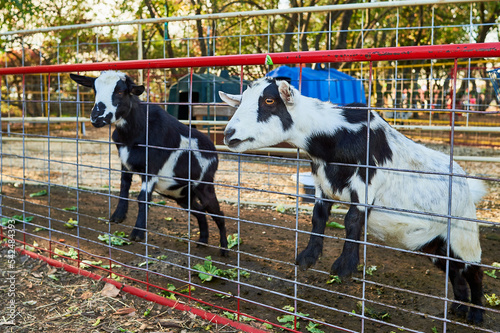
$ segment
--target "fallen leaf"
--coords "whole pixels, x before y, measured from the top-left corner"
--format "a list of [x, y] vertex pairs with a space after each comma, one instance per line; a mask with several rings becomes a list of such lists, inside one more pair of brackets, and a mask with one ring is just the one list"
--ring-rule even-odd
[[120, 290], [113, 285], [114, 284], [107, 283], [106, 284], [104, 287], [100, 292], [102, 296], [115, 297], [119, 294]]
[[30, 271], [34, 272], [41, 268], [42, 266], [42, 264], [36, 266]]
[[162, 319], [157, 322], [159, 324], [163, 327], [168, 328], [181, 328], [183, 323], [182, 321], [176, 320], [166, 320]]
[[42, 278], [43, 277], [43, 273], [32, 273], [34, 272], [30, 273], [36, 278]]
[[122, 308], [117, 310], [114, 314], [117, 315], [125, 315], [134, 316], [136, 312], [136, 309], [132, 307], [128, 307], [126, 308]]
[[40, 191], [35, 193], [31, 193], [29, 196], [33, 198], [34, 197], [44, 196], [47, 195], [47, 190], [42, 190]]
[[139, 329], [139, 331], [143, 331], [147, 329], [153, 329], [154, 327], [149, 325], [146, 323], [142, 323]]
[[91, 298], [93, 295], [94, 294], [90, 291], [85, 291], [80, 297], [80, 298], [85, 300]]
[[97, 320], [91, 325], [95, 327], [100, 324], [100, 320], [102, 319], [98, 318], [97, 319]]
[[52, 274], [48, 274], [50, 275], [46, 275], [53, 280], [58, 281], [59, 281], [59, 278], [56, 276]]
[[56, 273], [57, 273], [57, 268], [52, 266], [49, 266], [49, 271], [48, 269], [47, 275], [52, 275]]
[[0, 322], [0, 326], [14, 326], [17, 324], [13, 322], [14, 321], [3, 322], [4, 321]]

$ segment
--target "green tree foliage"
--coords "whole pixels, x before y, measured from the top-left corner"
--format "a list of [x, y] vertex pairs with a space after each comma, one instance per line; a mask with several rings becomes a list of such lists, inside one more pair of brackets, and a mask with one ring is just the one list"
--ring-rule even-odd
[[[219, 55], [223, 54], [279, 52], [353, 48], [362, 48], [477, 42], [483, 42], [488, 34], [499, 20], [500, 2], [487, 2], [429, 6], [386, 8], [309, 13], [298, 13], [253, 17], [195, 20], [179, 22], [144, 24], [140, 27], [143, 42], [142, 58]], [[278, 0], [259, 2], [251, 0], [240, 1], [204, 0], [176, 0], [172, 1], [144, 0], [134, 2], [121, 0], [105, 2], [106, 7], [99, 0], [68, 0], [12, 1], [0, 0], [1, 31], [22, 30], [97, 22], [118, 21], [167, 17], [176, 17], [274, 9], [286, 2]], [[99, 61], [111, 59], [138, 59], [137, 36], [139, 26], [131, 25], [126, 28], [115, 27], [63, 30], [42, 34], [1, 36], [0, 51], [19, 45], [21, 36], [24, 47], [40, 51], [41, 63], [74, 62], [77, 40], [79, 45], [77, 61]], [[353, 0], [288, 0], [289, 7], [306, 7], [353, 3], [358, 3]], [[119, 48], [114, 44], [120, 40]], [[469, 23], [474, 24], [471, 31]], [[107, 8], [104, 12], [100, 8]]]
[[[265, 2], [253, 0], [142, 0], [136, 1], [114, 0], [0, 0], [0, 62], [10, 67], [17, 66], [122, 60], [167, 58], [297, 51], [428, 45], [457, 43], [484, 42], [488, 34], [498, 29], [500, 6], [500, 1], [423, 6], [409, 6], [397, 8], [379, 8], [356, 10], [308, 12], [260, 16], [244, 16], [220, 19], [212, 18], [142, 24], [68, 29], [68, 26], [88, 23], [130, 21], [138, 19], [189, 17], [235, 12], [253, 12], [277, 8], [284, 5], [298, 8], [341, 4], [360, 3], [354, 0], [270, 0]], [[46, 27], [66, 27], [49, 33], [9, 34], [9, 31], [38, 29]], [[449, 68], [434, 68], [434, 77], [448, 79], [450, 74]], [[249, 75], [261, 76], [268, 68], [263, 65]], [[181, 69], [171, 69], [173, 76], [178, 77], [186, 73]], [[408, 78], [410, 69], [402, 69], [398, 75]], [[20, 85], [20, 77], [13, 77], [9, 85]], [[331, 66], [345, 68], [358, 65], [337, 63]], [[429, 77], [428, 69], [424, 68], [417, 75]], [[166, 90], [168, 82], [159, 87], [162, 95]], [[232, 74], [239, 75], [239, 69], [233, 67]], [[143, 48], [138, 47], [139, 31]], [[375, 66], [386, 66], [380, 62]], [[389, 72], [380, 75], [394, 75]], [[31, 84], [37, 86], [37, 80]]]
[[26, 17], [33, 14], [36, 10], [35, 6], [31, 0], [0, 0], [0, 17], [2, 20], [2, 30], [21, 30], [26, 22]]

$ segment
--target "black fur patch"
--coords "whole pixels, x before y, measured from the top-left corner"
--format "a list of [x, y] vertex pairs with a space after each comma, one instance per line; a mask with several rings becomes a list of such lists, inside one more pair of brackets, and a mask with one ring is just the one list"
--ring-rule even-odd
[[355, 203], [359, 203], [359, 198], [357, 192], [353, 191], [351, 191], [351, 202]]
[[107, 124], [110, 124], [111, 122], [111, 120], [113, 116], [110, 112], [109, 114], [106, 115], [105, 119]]
[[[362, 126], [359, 132], [355, 132], [345, 129], [339, 130], [333, 134], [328, 134], [324, 133], [316, 134], [308, 138], [306, 150], [311, 156], [322, 160], [326, 162], [325, 170], [326, 174], [334, 189], [340, 191], [348, 185], [348, 180], [357, 172], [363, 181], [366, 182], [366, 168], [358, 167], [366, 163], [366, 149], [367, 135], [366, 126]], [[370, 130], [370, 146], [369, 165], [372, 166], [384, 164], [392, 159], [392, 151], [389, 146], [385, 133], [383, 129]], [[369, 183], [377, 171], [373, 168], [369, 168], [368, 175], [368, 181]], [[316, 172], [318, 166], [314, 166], [313, 172]], [[358, 166], [349, 166], [344, 164], [354, 164]]]
[[[259, 122], [267, 122], [271, 116], [277, 116], [281, 120], [283, 132], [287, 130], [293, 125], [293, 121], [283, 101], [280, 96], [275, 80], [267, 79], [271, 82], [264, 90], [262, 94], [259, 99], [259, 104], [257, 112], [258, 113], [257, 120]], [[266, 104], [266, 100], [273, 99], [275, 102], [271, 105]]]
[[91, 117], [94, 118], [98, 117], [102, 115], [106, 109], [106, 105], [104, 103], [100, 102], [98, 102], [97, 105], [94, 106], [91, 113]]
[[112, 95], [112, 105], [117, 107], [115, 117], [116, 120], [127, 117], [127, 116], [131, 109], [130, 105], [132, 101], [135, 96], [131, 95], [131, 88], [133, 84], [130, 78], [126, 75], [126, 80], [118, 80]]
[[[199, 176], [203, 170], [200, 165], [198, 160], [191, 155], [191, 175], [189, 175], [188, 169], [190, 157], [189, 159], [190, 152], [186, 150], [179, 156], [176, 164], [174, 167], [174, 175], [181, 178], [186, 179], [197, 179], [194, 177], [199, 177]], [[188, 185], [187, 181], [176, 180], [176, 181], [185, 184], [183, 185]]]
[[[363, 123], [367, 123], [367, 115], [368, 111], [362, 108], [366, 108], [366, 104], [362, 103], [352, 103], [342, 107], [342, 114], [346, 121], [352, 124]], [[374, 120], [374, 115], [370, 110], [370, 121]]]

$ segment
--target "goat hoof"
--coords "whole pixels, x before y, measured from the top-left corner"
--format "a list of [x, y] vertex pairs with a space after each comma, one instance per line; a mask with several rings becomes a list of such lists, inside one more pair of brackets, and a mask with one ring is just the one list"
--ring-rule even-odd
[[131, 234], [130, 233], [129, 239], [133, 241], [143, 241], [145, 237], [145, 232], [140, 230], [134, 229]]
[[110, 219], [109, 221], [115, 223], [122, 223], [126, 218], [126, 216], [116, 216], [113, 214]]
[[342, 257], [339, 257], [333, 264], [331, 268], [330, 274], [333, 275], [337, 275], [340, 277], [346, 277], [351, 275], [355, 272], [357, 271], [357, 266], [358, 260], [345, 260], [344, 261]]
[[226, 249], [225, 248], [221, 248], [220, 251], [220, 255], [223, 257], [229, 257], [229, 251]]
[[208, 244], [208, 237], [206, 238], [201, 238], [201, 236], [198, 240], [198, 243], [204, 243], [202, 244], [198, 244], [198, 246], [202, 246], [204, 244]]
[[460, 318], [465, 318], [469, 309], [468, 306], [462, 304], [454, 303], [453, 303], [450, 310], [452, 314]]
[[297, 257], [296, 262], [297, 265], [299, 265], [300, 269], [305, 271], [306, 270], [315, 264], [318, 258], [319, 258], [319, 254], [316, 254], [314, 251], [306, 249], [300, 253]]
[[470, 323], [477, 325], [481, 324], [483, 321], [483, 314], [484, 310], [471, 307], [469, 310], [467, 320]]
[[201, 247], [206, 245], [204, 244], [208, 244], [208, 238], [199, 238], [197, 245], [197, 247]]

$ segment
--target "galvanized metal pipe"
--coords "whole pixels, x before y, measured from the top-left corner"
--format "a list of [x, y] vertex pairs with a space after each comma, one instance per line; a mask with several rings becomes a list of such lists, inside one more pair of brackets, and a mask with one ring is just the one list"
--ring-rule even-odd
[[96, 63], [36, 66], [0, 68], [0, 75], [11, 75], [93, 71], [116, 70], [134, 70], [160, 68], [218, 67], [264, 65], [267, 57], [270, 57], [275, 65], [286, 64], [325, 63], [348, 62], [382, 61], [437, 59], [477, 58], [500, 57], [500, 42], [493, 43], [479, 43], [423, 46], [390, 47], [359, 49], [289, 52], [266, 54], [257, 54], [193, 57], [158, 59], [119, 61]]
[[211, 20], [233, 18], [244, 18], [258, 16], [281, 15], [300, 13], [325, 12], [334, 11], [359, 10], [379, 8], [392, 8], [422, 6], [443, 5], [482, 2], [489, 2], [490, 0], [417, 0], [415, 1], [392, 1], [344, 4], [320, 6], [300, 7], [296, 7], [284, 9], [275, 9], [222, 13], [214, 13], [210, 14], [155, 18], [113, 22], [105, 22], [81, 24], [33, 29], [0, 32], [0, 36], [15, 35], [27, 35], [39, 33], [44, 33], [56, 31], [89, 29], [93, 28], [125, 25], [150, 24], [181, 21], [198, 20]]

